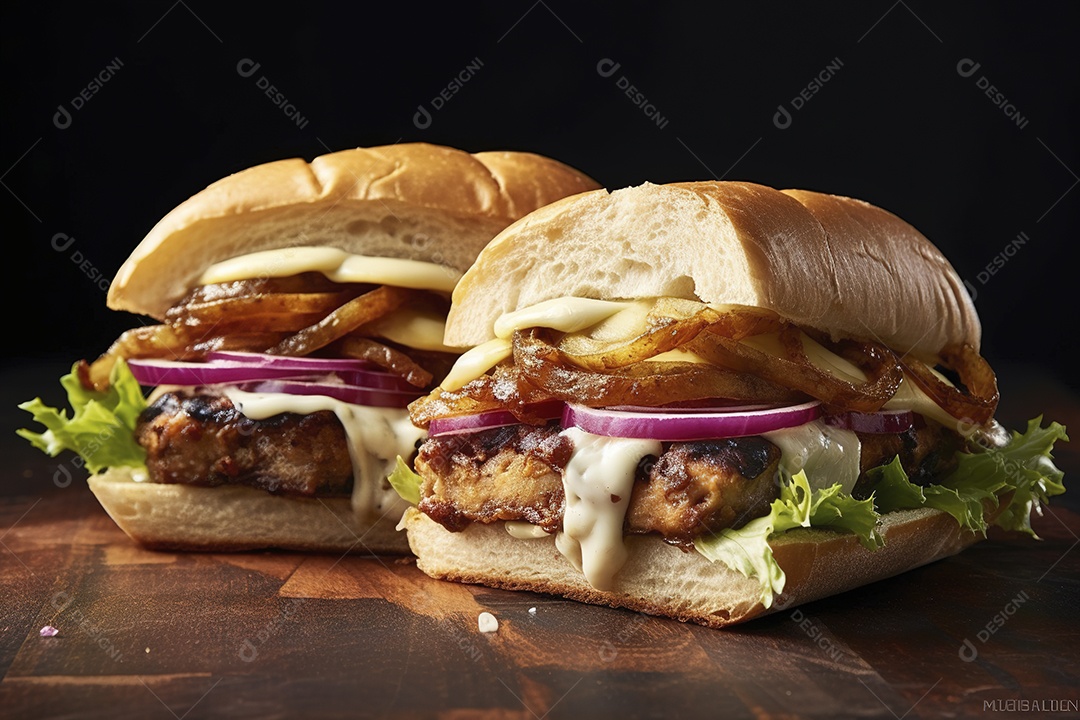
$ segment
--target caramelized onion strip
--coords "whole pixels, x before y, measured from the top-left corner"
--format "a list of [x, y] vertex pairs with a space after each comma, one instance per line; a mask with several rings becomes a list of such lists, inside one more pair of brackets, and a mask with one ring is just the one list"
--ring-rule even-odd
[[714, 365], [682, 362], [662, 363], [641, 362], [603, 372], [581, 369], [573, 363], [551, 342], [550, 331], [534, 328], [514, 333], [513, 346], [515, 366], [524, 380], [534, 387], [541, 388], [551, 397], [590, 406], [633, 405], [661, 406], [672, 403], [719, 398], [773, 402], [795, 401], [804, 397], [801, 393], [787, 389], [764, 379]]
[[944, 349], [940, 354], [942, 365], [956, 372], [966, 391], [949, 385], [936, 376], [926, 364], [910, 356], [900, 360], [904, 371], [930, 398], [952, 416], [962, 420], [966, 419], [978, 425], [985, 425], [993, 418], [999, 399], [999, 394], [995, 374], [986, 361], [974, 348], [966, 343]]
[[413, 294], [412, 290], [391, 286], [380, 286], [379, 288], [354, 298], [327, 315], [317, 323], [305, 328], [266, 351], [270, 354], [279, 355], [300, 356], [307, 355], [341, 338], [362, 325], [380, 318], [397, 308]]
[[166, 320], [169, 324], [202, 327], [210, 326], [225, 329], [240, 327], [268, 331], [298, 331], [312, 324], [354, 298], [358, 293], [341, 292], [337, 293], [277, 293], [220, 299], [175, 306], [166, 312]]
[[727, 337], [738, 339], [779, 330], [783, 322], [773, 313], [754, 308], [726, 310], [721, 312], [697, 302], [662, 298], [657, 303], [647, 318], [647, 328], [644, 333], [622, 344], [609, 343], [602, 351], [587, 353], [574, 352], [577, 348], [600, 344], [578, 336], [566, 336], [556, 345], [569, 362], [589, 370], [602, 371], [629, 366], [686, 345], [707, 327]]
[[873, 343], [841, 343], [836, 346], [840, 355], [855, 363], [867, 376], [866, 382], [857, 384], [815, 366], [806, 355], [799, 328], [788, 325], [778, 335], [786, 357], [778, 357], [716, 332], [713, 325], [688, 344], [687, 348], [713, 363], [795, 389], [820, 400], [836, 410], [870, 412], [878, 410], [892, 397], [903, 376], [890, 350]]
[[432, 382], [433, 376], [403, 352], [384, 344], [366, 337], [347, 336], [335, 346], [336, 356], [366, 360], [400, 376], [416, 387], [427, 387]]

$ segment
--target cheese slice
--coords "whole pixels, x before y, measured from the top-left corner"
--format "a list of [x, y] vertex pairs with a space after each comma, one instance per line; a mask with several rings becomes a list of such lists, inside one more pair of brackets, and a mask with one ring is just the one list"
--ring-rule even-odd
[[698, 364], [705, 364], [709, 361], [695, 353], [680, 348], [677, 348], [658, 354], [648, 359], [649, 362], [686, 362]]
[[365, 326], [364, 332], [417, 350], [437, 351], [457, 354], [461, 350], [443, 345], [445, 326], [445, 318], [439, 314], [426, 309], [406, 307], [393, 311], [376, 321]]
[[[861, 369], [846, 359], [832, 352], [808, 336], [804, 333], [800, 333], [803, 349], [809, 361], [817, 368], [848, 382], [859, 384], [866, 382], [866, 375]], [[778, 333], [767, 333], [746, 338], [741, 341], [743, 344], [775, 357], [787, 357]]]
[[333, 282], [381, 284], [416, 289], [451, 292], [462, 275], [455, 269], [433, 263], [397, 258], [365, 256], [348, 253], [338, 248], [316, 246], [312, 247], [291, 247], [257, 252], [228, 259], [210, 266], [197, 281], [198, 285], [271, 277], [284, 277], [306, 272], [320, 272]]
[[592, 327], [621, 311], [635, 307], [635, 302], [608, 301], [576, 297], [561, 297], [536, 304], [501, 316], [494, 324], [494, 331], [497, 338], [509, 339], [515, 330], [537, 327], [548, 328], [567, 333], [576, 332]]
[[[893, 397], [882, 408], [886, 410], [906, 410], [914, 412], [936, 421], [946, 427], [956, 430], [964, 435], [970, 435], [978, 426], [973, 423], [963, 421], [952, 416], [927, 395], [917, 384], [905, 375]], [[947, 378], [932, 370], [939, 378], [951, 385]]]
[[505, 339], [497, 338], [472, 348], [462, 354], [440, 384], [441, 389], [448, 392], [455, 392], [470, 382], [482, 376], [500, 362], [509, 357], [512, 353], [511, 341]]
[[850, 493], [857, 481], [860, 473], [861, 443], [857, 435], [849, 430], [833, 427], [820, 419], [803, 425], [765, 433], [761, 435], [781, 449], [780, 468], [788, 477], [804, 471], [813, 490], [826, 489], [837, 483], [841, 484], [845, 493]]

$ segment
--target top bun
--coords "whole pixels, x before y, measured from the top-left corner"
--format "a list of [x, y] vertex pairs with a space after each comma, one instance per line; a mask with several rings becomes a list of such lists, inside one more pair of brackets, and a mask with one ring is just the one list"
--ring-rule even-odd
[[669, 296], [716, 304], [735, 304], [767, 308], [796, 323], [823, 331], [835, 338], [875, 339], [896, 350], [931, 360], [947, 345], [967, 342], [978, 350], [981, 332], [978, 317], [958, 275], [941, 253], [916, 229], [890, 213], [859, 200], [799, 190], [780, 191], [752, 183], [717, 181], [638, 186], [614, 191], [596, 190], [551, 204], [512, 224], [491, 242], [455, 288], [445, 336], [448, 346], [472, 346], [493, 338], [496, 318], [505, 313], [564, 295], [613, 300]]
[[159, 317], [188, 292], [204, 271], [214, 263], [247, 253], [294, 246], [333, 246], [351, 253], [434, 262], [464, 271], [493, 236], [516, 219], [552, 201], [598, 187], [589, 177], [555, 160], [526, 152], [486, 152], [471, 154], [447, 147], [418, 143], [347, 150], [324, 155], [308, 163], [301, 159], [288, 159], [255, 166], [219, 180], [174, 209], [159, 221], [119, 270], [108, 292], [108, 307]]

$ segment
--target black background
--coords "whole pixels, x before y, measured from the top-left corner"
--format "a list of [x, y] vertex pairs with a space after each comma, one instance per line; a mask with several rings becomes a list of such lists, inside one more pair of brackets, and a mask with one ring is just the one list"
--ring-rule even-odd
[[[608, 187], [718, 177], [851, 195], [871, 201], [907, 219], [938, 244], [973, 288], [984, 325], [984, 353], [1000, 372], [1046, 372], [1075, 388], [1074, 243], [1077, 236], [1077, 121], [1080, 62], [1076, 55], [1079, 25], [1072, 3], [934, 3], [922, 0], [849, 3], [581, 4], [556, 0], [452, 5], [295, 3], [275, 5], [167, 1], [64, 5], [36, 3], [0, 10], [3, 45], [0, 211], [15, 277], [3, 284], [8, 318], [3, 364], [68, 361], [97, 354], [135, 319], [106, 309], [102, 287], [139, 240], [167, 211], [217, 178], [260, 162], [351, 147], [423, 140], [471, 150], [516, 149], [544, 153], [580, 168]], [[1021, 129], [978, 88], [981, 76], [996, 86], [1027, 121]], [[301, 129], [256, 86], [261, 76], [277, 87], [305, 120]], [[117, 59], [123, 65], [79, 110], [71, 100]], [[828, 65], [841, 67], [798, 111], [791, 100]], [[439, 110], [431, 102], [469, 64], [481, 66]], [[664, 119], [661, 127], [619, 89], [625, 76]], [[992, 276], [979, 274], [1023, 231], [1029, 240]], [[792, 113], [791, 126], [781, 130], [772, 121], [781, 103]], [[432, 112], [431, 126], [419, 129], [413, 120], [420, 104]], [[260, 64], [254, 75], [244, 78], [236, 68], [245, 57]], [[970, 78], [956, 70], [964, 57], [981, 64]], [[60, 104], [72, 114], [68, 128], [53, 123]], [[609, 78], [596, 70], [604, 58], [620, 64]]]

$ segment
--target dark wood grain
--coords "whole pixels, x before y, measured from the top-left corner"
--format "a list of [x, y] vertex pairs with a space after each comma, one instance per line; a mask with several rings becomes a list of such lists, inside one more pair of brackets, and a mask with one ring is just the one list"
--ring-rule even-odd
[[[100, 509], [79, 475], [65, 488], [53, 483], [59, 463], [4, 440], [0, 447], [10, 459], [0, 504], [0, 717], [198, 718], [203, 717], [490, 717], [523, 718], [616, 717], [1011, 717], [1052, 713], [996, 713], [983, 704], [992, 700], [1080, 703], [1080, 515], [1069, 495], [1035, 523], [1042, 541], [996, 535], [959, 555], [872, 585], [723, 632], [526, 593], [511, 593], [429, 580], [408, 559], [283, 553], [181, 554], [148, 552], [132, 544]], [[477, 631], [477, 615], [485, 609], [499, 617], [500, 630], [488, 636]], [[39, 628], [50, 624], [60, 629], [56, 638], [40, 638]], [[1074, 454], [1059, 454], [1068, 472], [1075, 468]], [[998, 629], [993, 617], [1015, 608]]]

